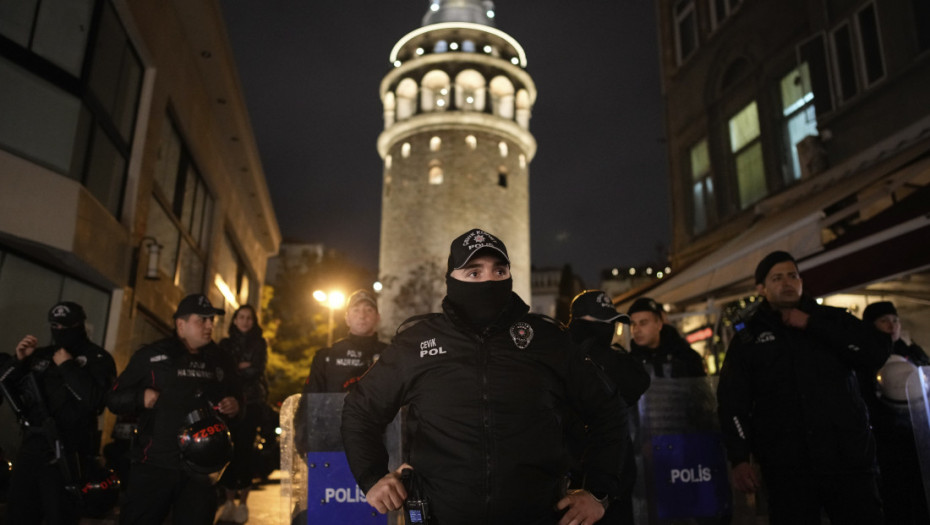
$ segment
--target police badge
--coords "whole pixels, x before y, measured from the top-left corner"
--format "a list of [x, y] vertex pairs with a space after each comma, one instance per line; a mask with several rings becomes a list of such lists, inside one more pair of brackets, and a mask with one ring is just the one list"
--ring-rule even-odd
[[520, 349], [525, 349], [530, 343], [534, 335], [534, 332], [531, 326], [524, 322], [518, 322], [511, 326], [509, 332], [516, 346]]

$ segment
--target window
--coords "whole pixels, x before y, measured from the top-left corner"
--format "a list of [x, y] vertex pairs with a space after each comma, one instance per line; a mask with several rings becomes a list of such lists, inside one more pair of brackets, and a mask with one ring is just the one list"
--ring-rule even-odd
[[884, 64], [875, 5], [871, 3], [865, 6], [857, 13], [856, 18], [859, 37], [860, 50], [864, 72], [865, 87], [870, 87], [885, 76]]
[[29, 1], [0, 2], [0, 34], [7, 39], [0, 39], [0, 85], [4, 85], [4, 96], [0, 98], [0, 147], [45, 166], [79, 182], [114, 215], [119, 216], [143, 72], [142, 64], [110, 2], [103, 2], [95, 19], [95, 0], [33, 0]]
[[441, 142], [441, 138], [437, 136], [433, 136], [430, 140], [430, 151], [435, 152], [440, 150], [442, 141]]
[[0, 343], [6, 348], [13, 349], [25, 333], [31, 333], [47, 337], [48, 331], [47, 313], [50, 307], [60, 300], [72, 301], [82, 305], [87, 316], [86, 324], [89, 338], [101, 346], [104, 342], [109, 314], [110, 294], [86, 283], [8, 252], [0, 245], [0, 309], [5, 313], [0, 318]]
[[508, 184], [508, 177], [505, 169], [501, 168], [500, 167], [498, 175], [498, 186], [503, 188], [507, 188]]
[[694, 53], [698, 46], [697, 22], [696, 18], [694, 0], [680, 0], [675, 3], [674, 12], [674, 24], [677, 58], [678, 64], [682, 64], [686, 60]]
[[740, 208], [745, 209], [762, 198], [767, 194], [761, 143], [760, 138], [760, 129], [757, 106], [755, 100], [741, 110], [729, 120], [729, 128], [730, 142], [737, 175]]
[[855, 96], [858, 92], [858, 84], [856, 78], [855, 60], [853, 56], [853, 46], [851, 29], [848, 23], [844, 23], [833, 31], [834, 62], [836, 67], [836, 72], [838, 91], [837, 95], [840, 101], [846, 101]]
[[711, 0], [711, 5], [713, 28], [716, 30], [724, 20], [731, 16], [741, 4], [741, 0]]
[[911, 0], [913, 15], [911, 19], [914, 23], [918, 49], [919, 53], [930, 50], [930, 3], [925, 0]]
[[785, 152], [786, 166], [786, 182], [795, 181], [801, 179], [801, 169], [796, 145], [806, 137], [818, 134], [814, 97], [811, 87], [810, 70], [807, 63], [802, 63], [799, 67], [786, 74], [780, 82], [780, 96], [784, 121], [784, 140], [787, 151]]
[[256, 290], [252, 289], [255, 282], [232, 238], [227, 232], [215, 255], [217, 273], [214, 277], [213, 283], [225, 298], [226, 308], [230, 313], [243, 304], [248, 304], [250, 299], [255, 299]]
[[693, 218], [692, 232], [696, 234], [705, 230], [713, 218], [715, 211], [713, 181], [711, 175], [711, 166], [707, 140], [703, 139], [690, 149], [690, 163], [692, 196]]
[[149, 210], [146, 234], [156, 238], [163, 247], [159, 268], [187, 293], [199, 293], [203, 289], [205, 265], [214, 201], [170, 117], [166, 117], [155, 169], [155, 184]]
[[870, 2], [857, 11], [851, 22], [845, 21], [838, 25], [832, 32], [833, 56], [837, 94], [837, 98], [841, 103], [850, 100], [863, 90], [871, 87], [885, 76], [885, 69], [877, 15], [874, 3]]
[[806, 64], [807, 68], [810, 90], [814, 98], [816, 114], [823, 115], [833, 110], [833, 100], [831, 91], [828, 62], [826, 52], [824, 35], [820, 34], [815, 36], [798, 46], [798, 64]]
[[430, 162], [428, 174], [428, 180], [431, 185], [439, 185], [443, 183], [443, 170], [441, 164], [438, 160], [434, 160]]

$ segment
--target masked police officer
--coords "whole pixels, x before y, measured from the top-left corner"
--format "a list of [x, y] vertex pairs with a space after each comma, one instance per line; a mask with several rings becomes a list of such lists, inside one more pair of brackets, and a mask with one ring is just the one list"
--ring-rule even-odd
[[[212, 524], [217, 508], [216, 495], [212, 483], [230, 458], [229, 434], [222, 419], [213, 415], [214, 410], [226, 418], [234, 418], [239, 411], [241, 393], [234, 362], [228, 353], [222, 351], [212, 340], [214, 316], [224, 314], [223, 310], [215, 308], [203, 294], [185, 296], [174, 313], [175, 329], [174, 335], [141, 348], [134, 354], [108, 397], [107, 406], [116, 414], [139, 414], [138, 433], [133, 444], [130, 483], [125, 503], [121, 508], [120, 524], [162, 524], [171, 511], [174, 524]], [[213, 422], [193, 434], [185, 430], [196, 424], [203, 426], [205, 421]], [[181, 443], [187, 443], [196, 457], [181, 449]]]
[[[593, 524], [605, 514], [604, 503], [617, 492], [618, 468], [624, 454], [625, 406], [602, 373], [575, 348], [570, 339], [551, 319], [528, 313], [528, 307], [512, 290], [509, 255], [502, 241], [487, 232], [474, 229], [452, 241], [442, 313], [420, 316], [403, 323], [392, 343], [345, 399], [341, 432], [349, 465], [369, 504], [381, 512], [399, 509], [408, 495], [399, 473], [389, 473], [382, 434], [401, 406], [408, 405], [409, 461], [434, 523], [444, 525], [480, 523], [563, 524]], [[588, 423], [590, 443], [584, 466], [585, 490], [565, 494], [563, 482], [569, 468], [569, 455], [564, 445], [562, 420], [567, 405]]]
[[38, 347], [38, 338], [27, 334], [16, 347], [14, 357], [3, 353], [0, 374], [4, 396], [18, 417], [23, 428], [23, 440], [14, 463], [8, 502], [7, 519], [9, 523], [23, 524], [44, 522], [50, 524], [77, 523], [81, 515], [80, 481], [88, 473], [98, 449], [97, 420], [103, 409], [105, 395], [111, 386], [116, 375], [114, 360], [106, 351], [89, 340], [85, 328], [86, 315], [82, 307], [74, 302], [60, 302], [51, 308], [48, 315], [52, 336], [52, 345]]

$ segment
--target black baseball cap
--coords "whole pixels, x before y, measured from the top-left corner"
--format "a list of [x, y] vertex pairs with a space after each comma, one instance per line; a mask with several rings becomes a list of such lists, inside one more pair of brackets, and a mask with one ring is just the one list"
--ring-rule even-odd
[[590, 317], [598, 321], [607, 322], [621, 322], [626, 324], [630, 324], [630, 319], [628, 315], [618, 312], [611, 300], [605, 292], [598, 290], [585, 290], [574, 297], [571, 304], [571, 320], [582, 319], [585, 317]]
[[898, 314], [896, 309], [892, 302], [886, 301], [878, 301], [880, 302], [871, 303], [864, 309], [862, 318], [864, 322], [871, 324], [877, 319], [886, 315], [892, 314], [897, 316]]
[[628, 310], [627, 314], [631, 315], [635, 313], [647, 311], [661, 316], [663, 313], [662, 305], [651, 298], [645, 297], [641, 297], [634, 301]]
[[363, 289], [359, 289], [350, 295], [347, 302], [347, 308], [351, 308], [359, 302], [367, 302], [374, 308], [376, 312], [378, 311], [377, 298], [370, 292]]
[[494, 251], [497, 255], [501, 256], [506, 263], [510, 265], [510, 262], [506, 247], [502, 241], [493, 235], [480, 229], [472, 229], [456, 238], [451, 244], [450, 249], [450, 254], [448, 262], [448, 272], [464, 267], [478, 252], [486, 250]]
[[202, 294], [191, 294], [182, 299], [178, 306], [176, 311], [173, 316], [175, 320], [193, 314], [206, 317], [211, 317], [215, 315], [223, 315], [226, 311], [214, 307], [206, 296]]
[[48, 311], [48, 321], [51, 323], [57, 323], [64, 326], [71, 326], [86, 321], [86, 315], [81, 305], [73, 302], [65, 301], [56, 304]]
[[797, 270], [797, 263], [793, 256], [789, 253], [784, 251], [774, 251], [765, 256], [758, 264], [754, 275], [756, 284], [763, 284], [768, 274], [774, 265], [782, 262], [791, 261]]

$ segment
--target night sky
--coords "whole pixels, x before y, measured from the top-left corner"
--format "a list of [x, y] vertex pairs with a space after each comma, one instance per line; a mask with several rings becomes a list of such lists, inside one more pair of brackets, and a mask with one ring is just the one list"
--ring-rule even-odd
[[[654, 0], [499, 0], [495, 2], [497, 27], [519, 41], [528, 55], [527, 69], [539, 90], [530, 125], [539, 149], [530, 166], [532, 264], [540, 269], [571, 264], [589, 287], [597, 287], [600, 269], [658, 262], [657, 245], [669, 245], [667, 169], [661, 101]], [[425, 0], [221, 0], [222, 7], [277, 217], [286, 240], [323, 243], [344, 253], [358, 264], [376, 271], [379, 251], [382, 163], [374, 145], [383, 126], [378, 84], [391, 67], [388, 58], [392, 46], [407, 33], [419, 27], [430, 3]]]

